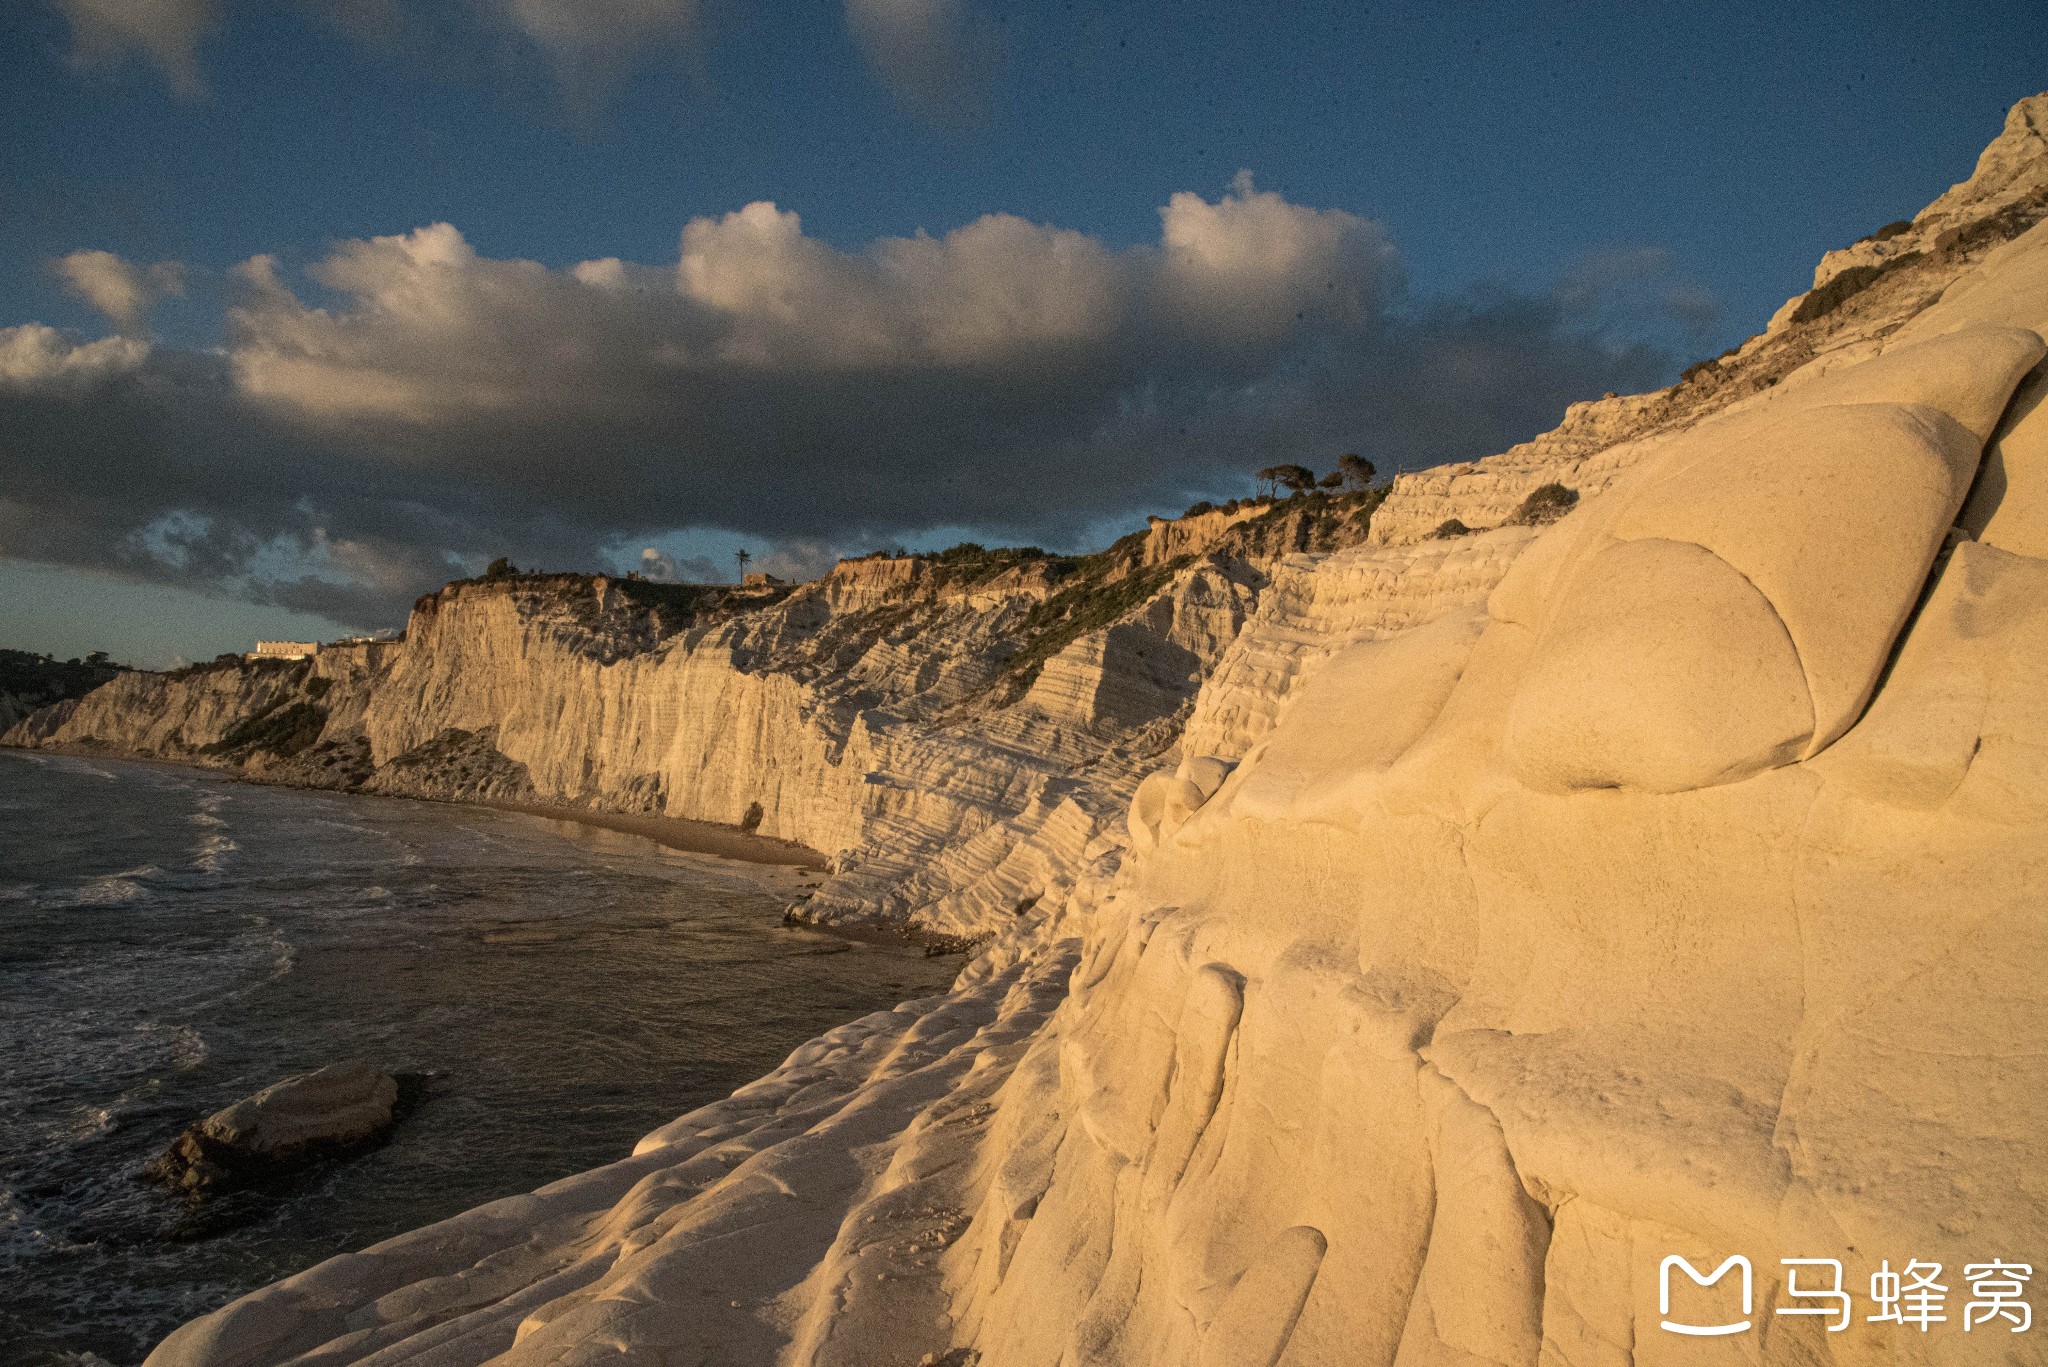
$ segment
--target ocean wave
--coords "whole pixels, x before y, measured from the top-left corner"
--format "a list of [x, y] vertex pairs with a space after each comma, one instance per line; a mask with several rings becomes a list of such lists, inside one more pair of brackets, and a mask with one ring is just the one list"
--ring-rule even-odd
[[292, 972], [297, 964], [296, 949], [280, 928], [271, 926], [268, 942], [273, 954], [271, 971], [263, 981], [267, 983], [274, 983]]
[[206, 837], [199, 845], [193, 862], [195, 868], [210, 874], [219, 874], [225, 867], [228, 856], [240, 848], [236, 841], [222, 834], [216, 833]]
[[[207, 1042], [199, 1030], [189, 1025], [149, 1021], [140, 1023], [135, 1027], [138, 1032], [162, 1033], [170, 1036], [171, 1065], [179, 1071], [187, 1071], [203, 1064], [209, 1055]], [[145, 1085], [144, 1089], [155, 1086], [153, 1082]], [[121, 1100], [129, 1100], [128, 1093]]]
[[95, 877], [76, 887], [47, 895], [45, 899], [46, 905], [57, 907], [118, 906], [134, 903], [147, 892], [141, 880], [161, 877], [165, 872], [159, 865], [147, 864], [130, 869]]
[[54, 1254], [80, 1251], [93, 1247], [91, 1243], [74, 1242], [44, 1227], [13, 1189], [0, 1187], [0, 1266]]

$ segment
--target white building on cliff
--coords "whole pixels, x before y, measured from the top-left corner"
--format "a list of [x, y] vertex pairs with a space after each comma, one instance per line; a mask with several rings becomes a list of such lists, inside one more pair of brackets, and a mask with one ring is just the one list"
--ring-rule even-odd
[[318, 654], [321, 648], [318, 642], [258, 641], [255, 650], [247, 653], [246, 658], [252, 660], [300, 660], [310, 658]]

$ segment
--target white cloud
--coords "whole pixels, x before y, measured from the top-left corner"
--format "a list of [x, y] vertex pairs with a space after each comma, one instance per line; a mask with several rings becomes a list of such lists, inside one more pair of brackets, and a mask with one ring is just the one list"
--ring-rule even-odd
[[1249, 171], [1239, 171], [1229, 193], [1213, 204], [1190, 192], [1175, 193], [1161, 211], [1163, 262], [1158, 283], [1164, 304], [1190, 327], [1221, 335], [1255, 339], [1271, 338], [1311, 318], [1340, 324], [1372, 315], [1400, 284], [1397, 253], [1379, 224], [1339, 210], [1314, 210], [1291, 204], [1277, 193], [1256, 191]]
[[1030, 350], [1098, 342], [1114, 330], [1125, 305], [1124, 270], [1099, 243], [1079, 233], [1034, 225], [1011, 215], [988, 215], [939, 239], [923, 236], [879, 240], [864, 254], [845, 253], [803, 235], [798, 215], [761, 201], [717, 220], [697, 219], [684, 229], [677, 271], [678, 293], [721, 318], [720, 358], [749, 365], [871, 368], [884, 365], [996, 363]]
[[1311, 313], [1318, 327], [1364, 324], [1399, 280], [1392, 250], [1378, 226], [1347, 213], [1299, 207], [1241, 181], [1216, 204], [1179, 193], [1163, 212], [1162, 246], [1113, 252], [1086, 235], [990, 214], [946, 235], [880, 239], [861, 252], [845, 252], [804, 234], [799, 216], [765, 201], [684, 227], [673, 273], [603, 258], [556, 272], [530, 261], [485, 259], [448, 223], [341, 245], [310, 274], [354, 301], [340, 310], [302, 306], [265, 257], [239, 268], [251, 297], [235, 314], [234, 367], [244, 393], [325, 417], [415, 421], [655, 400], [687, 403], [691, 390], [766, 372], [790, 376], [1010, 368], [1019, 379], [1082, 361], [1102, 362], [1134, 333], [1167, 338], [1177, 353], [1275, 342]]
[[54, 328], [33, 323], [0, 329], [0, 388], [78, 393], [108, 379], [135, 372], [146, 360], [151, 349], [146, 342], [118, 335], [87, 343], [75, 343]]
[[207, 92], [197, 61], [198, 45], [221, 21], [225, 0], [48, 0], [70, 22], [73, 63], [85, 69], [105, 69], [118, 65], [133, 50], [160, 69], [178, 95], [192, 99]]
[[181, 296], [185, 291], [185, 267], [173, 260], [144, 266], [103, 250], [80, 250], [55, 260], [53, 267], [70, 291], [108, 318], [122, 333], [142, 332], [151, 309], [165, 296]]

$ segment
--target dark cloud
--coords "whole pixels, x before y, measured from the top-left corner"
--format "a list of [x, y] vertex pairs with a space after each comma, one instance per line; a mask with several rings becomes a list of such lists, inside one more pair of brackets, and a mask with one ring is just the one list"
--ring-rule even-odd
[[[480, 256], [448, 225], [343, 245], [310, 273], [330, 297], [310, 308], [263, 257], [240, 268], [241, 300], [219, 354], [166, 350], [126, 336], [85, 343], [33, 326], [0, 330], [0, 556], [195, 586], [371, 626], [388, 620], [415, 594], [498, 553], [550, 567], [639, 560], [640, 546], [692, 528], [746, 537], [759, 569], [812, 573], [832, 555], [949, 526], [1061, 545], [1108, 518], [1244, 490], [1247, 471], [1285, 459], [1320, 466], [1353, 449], [1388, 471], [1492, 453], [1553, 423], [1571, 400], [1656, 383], [1668, 357], [1596, 326], [1598, 281], [1535, 297], [1504, 290], [1448, 301], [1410, 300], [1395, 250], [1376, 223], [1289, 203], [1241, 179], [1220, 201], [1174, 195], [1157, 245], [1114, 251], [1085, 236], [997, 214], [938, 238], [917, 235], [846, 253], [804, 235], [796, 216], [764, 204], [687, 225], [672, 265], [593, 261], [565, 270]], [[659, 571], [702, 576], [705, 563], [654, 563]]]

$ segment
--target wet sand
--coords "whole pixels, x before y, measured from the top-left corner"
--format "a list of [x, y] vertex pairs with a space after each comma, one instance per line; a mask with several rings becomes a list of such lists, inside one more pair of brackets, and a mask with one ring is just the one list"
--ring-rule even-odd
[[752, 863], [824, 870], [830, 865], [827, 856], [795, 842], [752, 834], [731, 826], [667, 816], [600, 812], [565, 806], [505, 801], [479, 801], [461, 803], [569, 822], [641, 836], [667, 848]]

